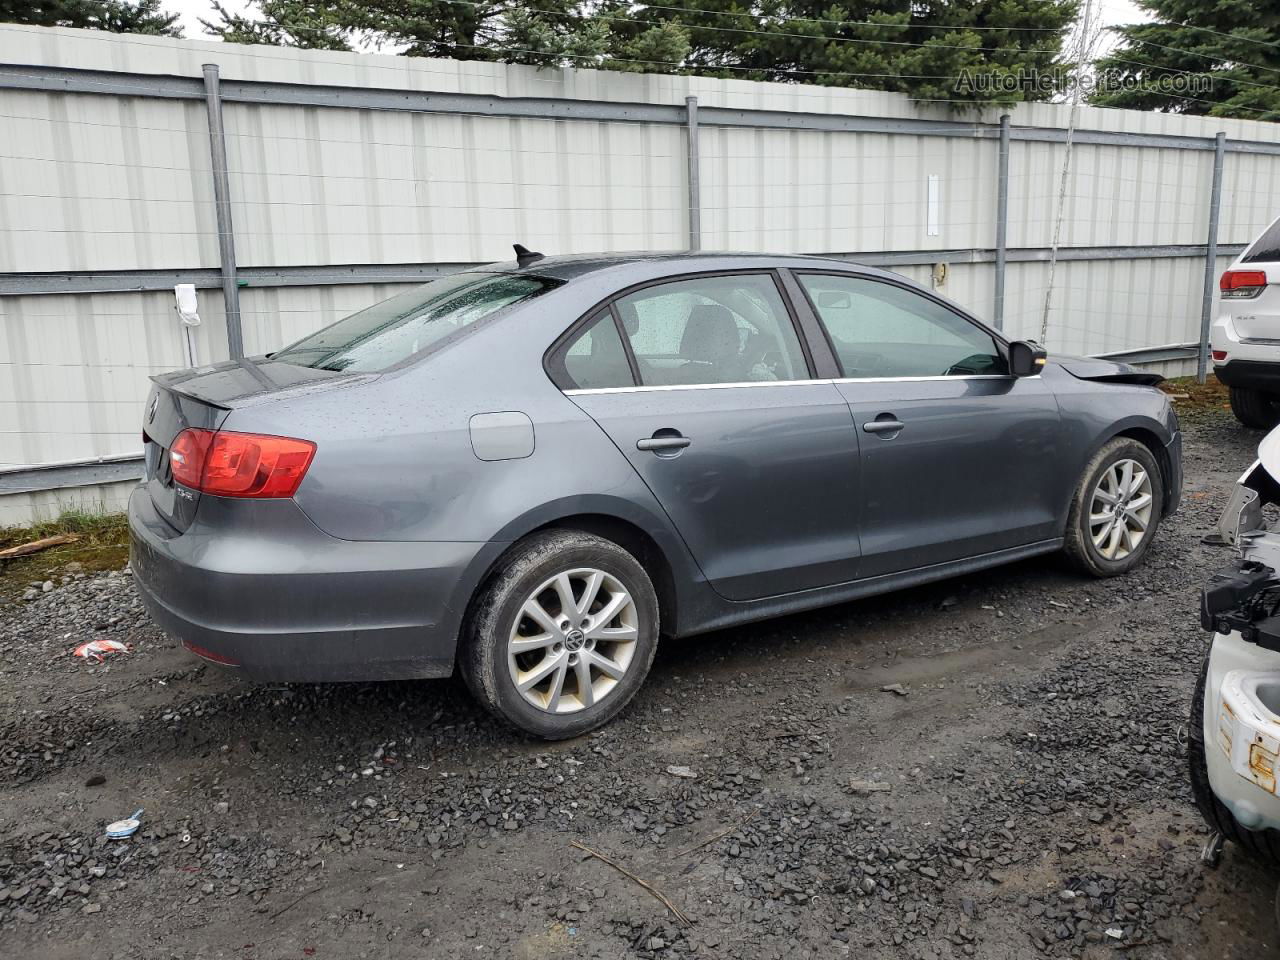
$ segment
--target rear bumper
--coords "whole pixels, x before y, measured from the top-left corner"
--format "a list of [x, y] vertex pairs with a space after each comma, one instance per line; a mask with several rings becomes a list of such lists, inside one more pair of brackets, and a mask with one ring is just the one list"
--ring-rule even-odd
[[1215, 364], [1214, 371], [1219, 380], [1227, 386], [1261, 390], [1280, 394], [1280, 347], [1272, 348], [1276, 358], [1275, 362], [1258, 360], [1229, 360], [1221, 365]]
[[451, 674], [461, 613], [457, 592], [469, 569], [489, 545], [473, 543], [362, 542], [337, 540], [317, 529], [291, 500], [231, 501], [205, 496], [194, 525], [180, 535], [157, 514], [145, 488], [138, 488], [130, 499], [131, 566], [140, 596], [158, 624], [202, 657], [240, 669], [250, 679], [278, 681], [345, 681], [447, 676]]

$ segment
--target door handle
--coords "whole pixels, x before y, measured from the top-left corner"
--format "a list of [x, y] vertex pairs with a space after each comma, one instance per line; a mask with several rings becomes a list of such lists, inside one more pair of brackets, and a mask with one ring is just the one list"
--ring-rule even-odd
[[638, 450], [659, 452], [680, 450], [692, 444], [690, 439], [676, 433], [674, 434], [658, 435], [638, 440], [636, 446]]
[[896, 433], [904, 429], [905, 425], [902, 421], [890, 418], [886, 419], [877, 418], [871, 421], [865, 422], [862, 426], [863, 431], [872, 434], [885, 434]]

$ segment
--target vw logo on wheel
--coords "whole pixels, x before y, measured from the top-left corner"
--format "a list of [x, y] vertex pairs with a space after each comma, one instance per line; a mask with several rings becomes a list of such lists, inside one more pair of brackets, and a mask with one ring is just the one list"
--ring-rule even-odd
[[566, 634], [566, 649], [572, 652], [580, 650], [585, 642], [585, 635], [582, 630], [576, 628], [569, 630]]

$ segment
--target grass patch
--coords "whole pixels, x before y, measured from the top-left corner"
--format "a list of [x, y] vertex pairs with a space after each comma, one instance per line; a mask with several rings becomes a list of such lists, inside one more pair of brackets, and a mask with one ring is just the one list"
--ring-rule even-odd
[[79, 535], [81, 539], [76, 542], [52, 547], [35, 554], [0, 562], [0, 603], [17, 599], [34, 581], [57, 580], [62, 576], [73, 572], [92, 573], [124, 567], [128, 559], [128, 524], [125, 514], [71, 510], [52, 520], [25, 527], [0, 528], [0, 549], [59, 534], [70, 533]]
[[1161, 389], [1172, 395], [1176, 410], [1181, 418], [1190, 419], [1203, 418], [1223, 412], [1230, 414], [1229, 390], [1210, 373], [1205, 384], [1198, 384], [1194, 376], [1174, 378], [1166, 380], [1160, 385]]

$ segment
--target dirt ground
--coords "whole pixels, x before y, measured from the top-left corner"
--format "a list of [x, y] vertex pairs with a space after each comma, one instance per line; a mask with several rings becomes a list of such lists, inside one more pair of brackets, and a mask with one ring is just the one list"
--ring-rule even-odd
[[[559, 745], [530, 741], [483, 715], [456, 681], [372, 685], [252, 686], [195, 660], [155, 629], [137, 604], [127, 572], [67, 569], [45, 554], [38, 569], [16, 563], [3, 576], [39, 593], [30, 601], [0, 590], [0, 956], [19, 958], [265, 958], [894, 957], [1280, 958], [1273, 898], [1277, 879], [1229, 846], [1217, 871], [1197, 860], [1206, 832], [1191, 802], [1184, 765], [1188, 704], [1207, 641], [1196, 619], [1199, 583], [1231, 554], [1200, 543], [1261, 436], [1238, 426], [1214, 391], [1183, 399], [1187, 476], [1182, 512], [1166, 521], [1146, 566], [1124, 579], [1083, 581], [1051, 557], [888, 596], [665, 645], [637, 701], [603, 732]], [[72, 658], [72, 646], [97, 636], [129, 641], [133, 652], [102, 666]], [[103, 826], [144, 807], [142, 828], [131, 840], [105, 840]], [[684, 922], [624, 870], [649, 884], [687, 917]], [[611, 859], [621, 870], [571, 845], [574, 840]]]

